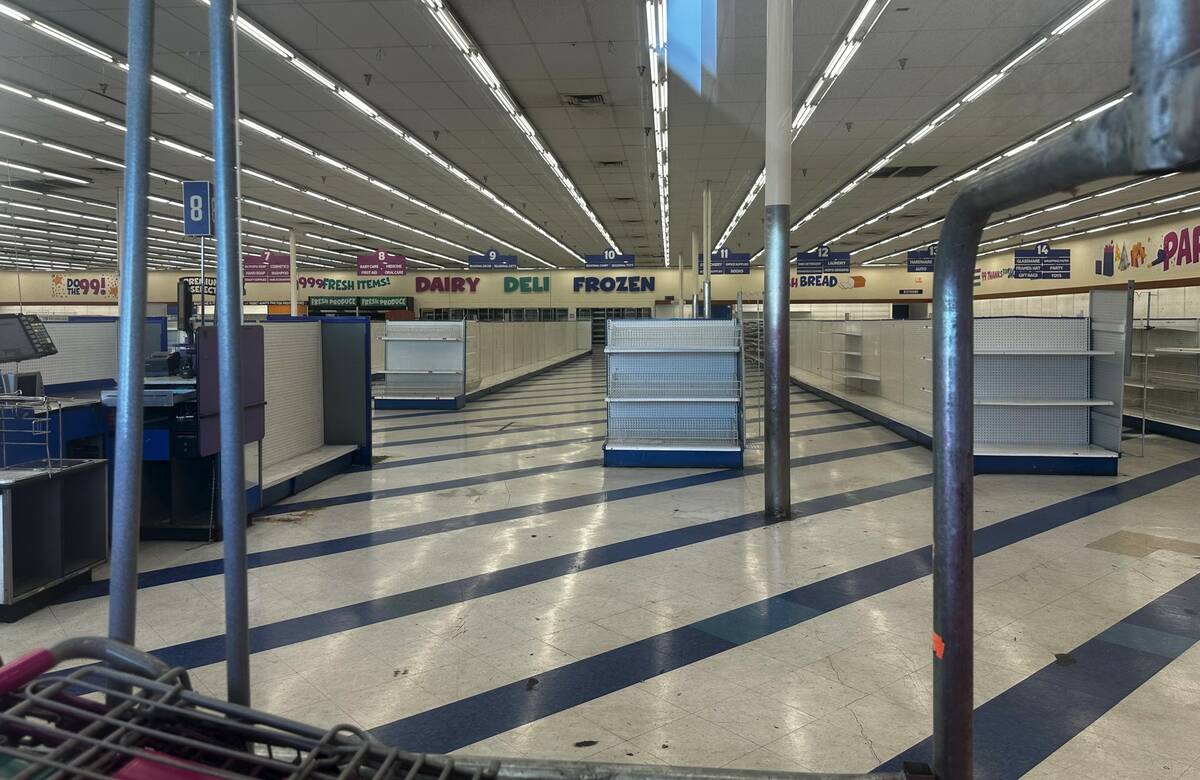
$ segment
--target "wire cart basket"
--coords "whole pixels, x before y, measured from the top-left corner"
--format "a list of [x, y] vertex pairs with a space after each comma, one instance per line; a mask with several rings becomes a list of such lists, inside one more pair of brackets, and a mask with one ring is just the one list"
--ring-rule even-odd
[[[52, 426], [52, 413], [62, 411], [62, 402], [46, 396], [30, 396], [3, 394], [0, 398], [0, 466], [15, 465], [9, 462], [10, 451], [23, 453], [16, 463], [38, 460], [45, 464], [47, 469], [52, 470], [57, 466], [61, 467], [63, 454], [63, 425]], [[54, 426], [58, 434], [57, 458], [51, 458], [55, 450], [51, 445]], [[23, 456], [27, 450], [28, 457]]]

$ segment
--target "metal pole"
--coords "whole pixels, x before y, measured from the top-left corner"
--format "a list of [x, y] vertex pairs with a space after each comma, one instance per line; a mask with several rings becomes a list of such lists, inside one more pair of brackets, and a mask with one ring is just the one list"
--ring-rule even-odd
[[247, 580], [243, 430], [240, 356], [241, 352], [242, 295], [239, 220], [239, 171], [236, 54], [232, 19], [236, 13], [236, 0], [212, 0], [209, 11], [210, 63], [212, 82], [215, 198], [214, 205], [217, 241], [217, 287], [216, 316], [218, 351], [220, 454], [220, 513], [223, 537], [226, 631], [227, 697], [232, 703], [250, 705]]
[[684, 315], [684, 265], [681, 252], [677, 255], [678, 267], [678, 300], [679, 304], [678, 311], [678, 317], [683, 319]]
[[764, 338], [766, 355], [764, 370], [764, 464], [765, 512], [770, 518], [785, 519], [791, 517], [790, 476], [789, 333], [790, 298], [788, 264], [791, 187], [792, 41], [793, 0], [768, 0], [767, 11], [765, 126], [766, 181], [764, 190], [765, 242]]
[[711, 201], [710, 182], [705, 180], [703, 196], [704, 270], [704, 282], [703, 286], [704, 302], [704, 315], [706, 319], [712, 319], [711, 304], [711, 267], [713, 250], [711, 234]]
[[153, 68], [154, 0], [130, 0], [128, 16], [128, 60], [124, 182], [120, 220], [120, 264], [116, 427], [115, 425], [110, 594], [108, 629], [109, 637], [133, 645], [136, 637], [137, 560], [140, 524], [143, 440], [144, 344], [147, 286], [146, 252], [148, 225], [148, 177], [152, 94], [150, 78]]
[[296, 275], [297, 252], [296, 251], [296, 235], [294, 229], [289, 229], [289, 273], [290, 295], [290, 316], [294, 317], [298, 314]]
[[200, 236], [200, 325], [204, 327], [205, 323], [206, 295], [205, 293], [206, 281], [206, 258], [205, 253], [206, 237]]
[[694, 229], [691, 233], [691, 248], [693, 277], [695, 282], [693, 294], [693, 299], [692, 318], [698, 317], [697, 298], [697, 292], [700, 287], [699, 269], [700, 259], [697, 233]]
[[934, 447], [933, 669], [934, 673], [933, 761], [938, 778], [969, 778], [973, 772], [973, 316], [973, 271], [983, 227], [989, 214], [1107, 177], [1187, 168], [1200, 160], [1200, 68], [1192, 52], [1200, 48], [1200, 5], [1193, 0], [1134, 0], [1133, 98], [1027, 151], [989, 169], [960, 190], [942, 226], [934, 284]]

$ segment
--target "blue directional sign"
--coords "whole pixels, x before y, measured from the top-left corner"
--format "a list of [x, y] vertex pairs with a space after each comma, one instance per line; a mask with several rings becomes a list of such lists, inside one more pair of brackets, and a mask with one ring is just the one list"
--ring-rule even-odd
[[213, 232], [212, 209], [212, 186], [210, 181], [183, 181], [182, 188], [184, 214], [183, 218], [185, 235], [211, 237]]
[[496, 250], [490, 249], [486, 254], [480, 255], [469, 255], [467, 259], [469, 268], [476, 269], [517, 268], [517, 255], [499, 255]]
[[[750, 253], [731, 253], [728, 248], [724, 247], [712, 254], [712, 275], [742, 275], [750, 273]], [[697, 255], [698, 273], [704, 273], [704, 260], [703, 255]]]
[[797, 254], [795, 258], [796, 264], [796, 273], [801, 276], [819, 274], [850, 274], [850, 252], [833, 252], [826, 246], [819, 246], [816, 251]]
[[921, 249], [909, 251], [907, 254], [907, 271], [910, 273], [932, 273], [934, 270], [934, 264], [937, 253], [937, 244]]
[[1048, 243], [1043, 242], [1034, 247], [1014, 250], [1013, 278], [1036, 280], [1061, 280], [1070, 278], [1070, 249], [1052, 249]]
[[622, 268], [631, 268], [635, 266], [635, 254], [618, 254], [613, 248], [607, 248], [600, 254], [584, 255], [586, 267], [593, 269]]

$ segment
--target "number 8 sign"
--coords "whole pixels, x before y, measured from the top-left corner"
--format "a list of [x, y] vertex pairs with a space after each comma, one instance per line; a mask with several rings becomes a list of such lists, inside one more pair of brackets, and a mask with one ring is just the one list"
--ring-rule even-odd
[[184, 234], [188, 236], [198, 236], [209, 237], [213, 236], [212, 221], [212, 187], [209, 181], [183, 181], [182, 186], [184, 213]]

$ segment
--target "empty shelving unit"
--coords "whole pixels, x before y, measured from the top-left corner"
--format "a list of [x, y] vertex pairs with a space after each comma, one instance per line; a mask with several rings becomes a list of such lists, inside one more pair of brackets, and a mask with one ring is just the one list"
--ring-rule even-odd
[[464, 405], [468, 386], [468, 323], [464, 321], [388, 321], [383, 339], [384, 345], [384, 389], [375, 399], [375, 408], [460, 408]]
[[742, 344], [739, 320], [664, 319], [660, 320], [610, 320], [606, 331], [608, 435], [604, 450], [604, 464], [610, 466], [741, 467], [743, 459], [744, 441]]

